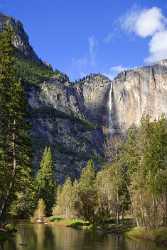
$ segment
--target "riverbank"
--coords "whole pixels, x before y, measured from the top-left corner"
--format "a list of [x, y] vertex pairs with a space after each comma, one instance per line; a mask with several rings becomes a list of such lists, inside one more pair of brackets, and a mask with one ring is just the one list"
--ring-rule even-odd
[[162, 227], [162, 228], [157, 229], [153, 230], [147, 230], [144, 228], [134, 227], [134, 225], [130, 223], [128, 224], [121, 224], [117, 225], [117, 224], [108, 223], [101, 225], [93, 225], [86, 221], [78, 219], [66, 219], [59, 217], [51, 216], [53, 217], [48, 218], [48, 222], [50, 223], [54, 223], [54, 225], [61, 226], [70, 227], [81, 230], [87, 230], [102, 231], [103, 233], [114, 234], [123, 234], [127, 237], [133, 239], [149, 240], [159, 244], [163, 244], [167, 245], [167, 228]]
[[47, 221], [49, 222], [47, 223], [54, 223], [54, 225], [61, 226], [70, 227], [78, 229], [91, 229], [93, 225], [88, 222], [81, 219], [68, 219], [60, 217], [52, 216], [53, 217], [49, 217]]
[[59, 217], [53, 216], [48, 218], [48, 223], [54, 223], [54, 225], [61, 226], [69, 227], [82, 230], [101, 231], [105, 233], [122, 234], [126, 232], [132, 228], [133, 226], [133, 225], [129, 223], [129, 224], [124, 223], [120, 224], [116, 224], [111, 222], [109, 222], [99, 225], [94, 225], [87, 221], [85, 221], [81, 219], [67, 219]]
[[125, 236], [132, 239], [137, 239], [148, 240], [153, 241], [158, 244], [163, 244], [167, 245], [167, 228], [163, 227], [158, 229], [151, 230], [147, 230], [144, 228], [142, 228], [136, 227], [132, 229], [126, 232], [125, 231]]

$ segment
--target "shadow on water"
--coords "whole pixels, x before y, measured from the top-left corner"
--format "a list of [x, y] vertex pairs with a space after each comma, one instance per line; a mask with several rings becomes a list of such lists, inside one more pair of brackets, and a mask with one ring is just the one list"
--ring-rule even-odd
[[31, 224], [18, 224], [18, 231], [16, 235], [11, 241], [5, 242], [4, 246], [0, 246], [0, 250], [103, 250], [149, 250], [165, 250], [165, 248], [161, 248], [157, 246], [151, 242], [136, 240], [128, 240], [121, 236], [117, 235], [105, 235], [102, 233], [94, 233], [62, 227], [57, 227], [53, 225]]

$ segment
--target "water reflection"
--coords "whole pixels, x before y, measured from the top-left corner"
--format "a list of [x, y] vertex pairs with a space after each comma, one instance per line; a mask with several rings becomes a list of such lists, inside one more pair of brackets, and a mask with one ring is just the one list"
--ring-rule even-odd
[[160, 248], [151, 242], [143, 241], [135, 240], [137, 241], [124, 239], [124, 237], [116, 235], [105, 235], [102, 233], [92, 233], [88, 232], [80, 231], [73, 229], [61, 227], [57, 227], [53, 225], [44, 225], [38, 224], [34, 225], [30, 224], [18, 224], [18, 231], [15, 237], [9, 241], [5, 242], [4, 246], [0, 246], [0, 250], [163, 250], [167, 248]]

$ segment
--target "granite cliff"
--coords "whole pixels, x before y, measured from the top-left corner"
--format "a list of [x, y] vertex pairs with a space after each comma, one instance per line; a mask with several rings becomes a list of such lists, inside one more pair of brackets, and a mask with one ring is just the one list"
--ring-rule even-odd
[[[34, 157], [34, 165], [36, 166], [39, 161], [45, 145], [51, 145], [58, 175], [60, 179], [67, 175], [73, 177], [78, 176], [82, 168], [90, 158], [94, 159], [97, 166], [99, 165], [104, 158], [104, 152], [103, 148], [104, 140], [104, 135], [101, 126], [101, 120], [94, 121], [94, 117], [91, 117], [89, 111], [90, 105], [86, 106], [84, 98], [84, 91], [87, 91], [84, 86], [79, 84], [75, 85], [69, 82], [65, 82], [63, 83], [53, 77], [51, 79], [36, 86], [28, 86], [27, 90], [29, 103], [31, 111], [32, 134]], [[99, 80], [103, 81], [103, 77], [99, 76]]]
[[151, 116], [153, 119], [157, 119], [163, 114], [167, 116], [167, 60], [163, 60], [153, 65], [138, 68], [131, 70], [125, 71], [119, 74], [112, 82], [112, 96], [110, 105], [113, 107], [114, 112], [112, 112], [113, 118], [113, 128], [115, 128], [121, 132], [126, 131], [130, 127], [134, 125], [139, 125], [142, 116], [147, 114]]
[[[159, 117], [163, 113], [167, 116], [167, 60], [164, 60], [151, 66], [142, 67], [122, 72], [112, 81], [106, 77], [100, 74], [92, 74], [74, 83], [70, 82], [69, 78], [58, 70], [54, 71], [40, 60], [29, 43], [29, 39], [21, 23], [0, 13], [0, 26], [2, 31], [5, 23], [10, 23], [15, 33], [14, 45], [19, 53], [19, 60], [25, 60], [15, 66], [24, 67], [26, 73], [22, 75], [22, 69], [18, 72], [21, 76], [25, 86], [31, 115], [30, 120], [32, 125], [31, 134], [33, 144], [34, 166], [37, 167], [41, 157], [43, 150], [46, 145], [50, 145], [52, 149], [56, 169], [59, 180], [63, 180], [64, 176], [68, 176], [77, 177], [89, 158], [93, 158], [98, 168], [105, 159], [105, 141], [109, 134], [111, 135], [123, 133], [130, 127], [139, 124], [142, 115], [147, 114], [151, 115], [153, 119]], [[30, 69], [27, 74], [27, 68]]]

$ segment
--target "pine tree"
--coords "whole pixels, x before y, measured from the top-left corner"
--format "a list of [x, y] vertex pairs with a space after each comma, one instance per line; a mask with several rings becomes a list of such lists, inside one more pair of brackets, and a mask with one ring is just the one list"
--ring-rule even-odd
[[1, 183], [2, 185], [0, 195], [0, 219], [5, 214], [7, 206], [10, 202], [15, 191], [20, 191], [26, 186], [30, 179], [31, 157], [31, 146], [29, 134], [29, 125], [27, 121], [28, 117], [27, 112], [27, 104], [26, 99], [23, 88], [20, 81], [16, 78], [16, 74], [14, 68], [15, 49], [12, 43], [13, 34], [11, 29], [8, 27], [5, 31], [0, 34], [0, 177], [2, 181]]
[[93, 160], [89, 160], [86, 166], [82, 171], [79, 183], [79, 185], [81, 189], [86, 191], [94, 188], [95, 180], [95, 175], [96, 177], [94, 164]]
[[78, 214], [85, 219], [93, 223], [95, 222], [95, 212], [97, 204], [97, 194], [95, 186], [96, 175], [94, 165], [93, 160], [89, 160], [86, 167], [82, 170], [81, 176], [79, 182], [78, 189], [78, 197], [79, 197], [78, 201], [76, 205], [76, 209], [78, 210]]
[[51, 210], [53, 206], [54, 202], [55, 193], [55, 189], [56, 185], [55, 184], [54, 167], [53, 163], [51, 150], [50, 147], [46, 147], [44, 151], [40, 165], [40, 169], [39, 170], [36, 178], [37, 198], [40, 199], [40, 198], [44, 200], [46, 205], [46, 210], [47, 214], [51, 214]]

